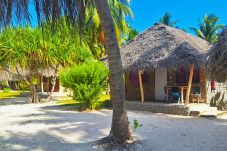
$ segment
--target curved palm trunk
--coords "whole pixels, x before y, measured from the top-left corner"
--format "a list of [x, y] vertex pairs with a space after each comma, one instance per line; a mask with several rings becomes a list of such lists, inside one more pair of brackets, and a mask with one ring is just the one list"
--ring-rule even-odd
[[120, 52], [117, 39], [112, 17], [111, 18], [111, 13], [108, 4], [107, 0], [94, 0], [100, 19], [102, 27], [105, 37], [105, 42], [106, 50], [108, 57], [110, 73], [110, 93], [111, 99], [113, 103], [113, 110], [112, 125], [110, 135], [111, 136], [119, 141], [124, 142], [128, 139], [131, 139], [131, 131], [130, 133], [128, 118], [127, 113], [125, 107], [125, 90], [124, 83], [122, 66]]

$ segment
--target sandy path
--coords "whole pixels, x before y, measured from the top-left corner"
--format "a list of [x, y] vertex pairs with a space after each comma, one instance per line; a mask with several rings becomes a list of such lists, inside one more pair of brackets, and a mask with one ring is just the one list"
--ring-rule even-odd
[[[38, 105], [26, 104], [20, 104], [16, 105], [0, 105], [0, 151], [17, 150], [29, 150], [70, 151], [83, 151], [95, 150], [91, 148], [92, 142], [107, 135], [108, 135], [109, 129], [111, 122], [111, 111], [107, 110], [98, 111], [89, 113], [85, 112], [69, 111], [61, 111], [51, 107], [47, 104]], [[129, 112], [129, 118], [131, 122], [136, 118], [143, 126], [137, 130], [134, 134], [142, 140], [142, 145], [137, 145], [137, 150], [160, 151], [227, 151], [227, 120], [215, 119], [211, 120], [203, 118], [198, 118], [157, 114], [145, 113]]]

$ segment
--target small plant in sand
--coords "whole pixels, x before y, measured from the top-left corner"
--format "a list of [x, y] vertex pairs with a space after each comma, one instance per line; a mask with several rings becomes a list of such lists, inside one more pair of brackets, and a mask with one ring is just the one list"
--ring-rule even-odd
[[[137, 119], [134, 119], [133, 122], [133, 131], [134, 131], [143, 126], [142, 123], [141, 125]], [[131, 124], [129, 121], [129, 126]]]

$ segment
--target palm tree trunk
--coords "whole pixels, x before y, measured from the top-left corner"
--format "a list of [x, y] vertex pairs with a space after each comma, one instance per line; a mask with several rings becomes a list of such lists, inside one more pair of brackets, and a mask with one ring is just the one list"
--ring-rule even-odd
[[110, 134], [110, 136], [119, 141], [124, 142], [128, 139], [131, 139], [131, 131], [130, 133], [128, 118], [127, 113], [125, 107], [125, 90], [124, 83], [122, 66], [120, 52], [117, 39], [112, 17], [111, 16], [110, 8], [109, 8], [107, 0], [94, 0], [100, 19], [102, 27], [105, 37], [105, 42], [106, 50], [108, 57], [110, 73], [110, 96], [113, 103], [113, 111], [112, 124]]
[[43, 84], [43, 77], [42, 75], [40, 79], [40, 83], [41, 93], [45, 92], [44, 91]]

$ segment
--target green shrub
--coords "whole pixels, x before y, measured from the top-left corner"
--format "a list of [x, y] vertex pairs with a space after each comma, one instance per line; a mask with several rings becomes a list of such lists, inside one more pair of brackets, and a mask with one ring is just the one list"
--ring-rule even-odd
[[12, 90], [9, 88], [3, 88], [3, 92], [6, 93], [8, 93]]
[[62, 86], [69, 89], [73, 91], [74, 99], [75, 99], [80, 102], [80, 103], [83, 108], [87, 108], [94, 109], [99, 107], [100, 106], [100, 102], [98, 100], [100, 95], [102, 91], [106, 88], [107, 84], [108, 71], [106, 67], [103, 63], [99, 62], [94, 62], [94, 61], [89, 63], [85, 63], [73, 66], [60, 72], [60, 80], [62, 84]]

